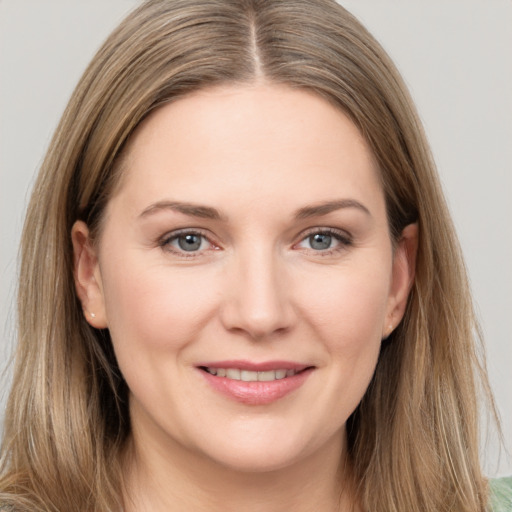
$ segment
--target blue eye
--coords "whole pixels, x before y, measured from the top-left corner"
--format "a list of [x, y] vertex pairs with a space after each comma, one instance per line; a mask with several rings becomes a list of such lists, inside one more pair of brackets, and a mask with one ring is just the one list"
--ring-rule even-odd
[[315, 252], [329, 254], [336, 251], [340, 251], [346, 248], [352, 244], [351, 237], [346, 232], [335, 230], [331, 228], [327, 228], [323, 229], [317, 229], [304, 237], [298, 245], [302, 249], [306, 249]]
[[308, 239], [310, 247], [315, 250], [325, 250], [330, 248], [333, 241], [333, 237], [329, 234], [323, 233], [316, 233], [316, 234], [309, 236]]
[[202, 235], [192, 234], [187, 234], [176, 237], [175, 239], [180, 249], [189, 252], [196, 251], [200, 249], [203, 243], [203, 239]]
[[212, 247], [212, 245], [206, 237], [200, 233], [191, 231], [183, 231], [185, 232], [172, 233], [168, 235], [160, 241], [159, 245], [163, 248], [169, 251], [180, 254], [188, 253], [191, 255], [194, 253], [198, 253]]

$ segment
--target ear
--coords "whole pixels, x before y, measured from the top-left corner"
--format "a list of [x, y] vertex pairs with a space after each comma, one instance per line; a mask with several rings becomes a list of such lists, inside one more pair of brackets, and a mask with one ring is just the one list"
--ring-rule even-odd
[[104, 296], [101, 278], [101, 274], [96, 249], [92, 243], [88, 227], [83, 221], [77, 221], [73, 226], [71, 232], [74, 260], [74, 278], [77, 294], [82, 304], [84, 315], [88, 323], [92, 326], [99, 329], [108, 327], [106, 316]]
[[405, 312], [408, 297], [414, 281], [418, 240], [418, 225], [415, 223], [406, 226], [403, 231], [394, 252], [392, 274], [392, 279], [388, 304], [388, 311], [385, 324], [383, 328], [383, 339], [387, 338], [400, 322]]

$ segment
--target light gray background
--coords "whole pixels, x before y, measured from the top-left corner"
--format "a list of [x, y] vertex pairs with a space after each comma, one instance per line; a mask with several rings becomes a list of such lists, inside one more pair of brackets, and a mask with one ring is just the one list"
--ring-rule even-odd
[[[463, 247], [486, 340], [490, 375], [502, 419], [508, 450], [512, 445], [512, 189], [512, 0], [348, 0], [341, 2], [365, 23], [392, 56], [410, 87], [428, 134]], [[13, 344], [13, 327], [17, 246], [28, 194], [52, 133], [76, 82], [97, 48], [128, 10], [139, 3], [135, 0], [0, 0], [0, 334], [0, 371], [6, 366], [7, 356]], [[488, 475], [512, 474], [512, 459], [504, 455], [497, 463], [497, 443], [492, 440], [483, 450]], [[8, 382], [8, 376], [0, 387], [0, 421]]]

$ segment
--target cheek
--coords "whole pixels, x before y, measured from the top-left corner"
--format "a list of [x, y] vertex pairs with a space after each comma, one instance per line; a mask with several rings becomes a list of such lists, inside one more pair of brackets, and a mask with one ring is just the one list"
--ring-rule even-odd
[[384, 261], [381, 266], [378, 260], [359, 266], [354, 264], [327, 274], [323, 277], [317, 273], [314, 286], [304, 286], [301, 292], [303, 317], [310, 326], [312, 335], [324, 346], [330, 371], [328, 376], [331, 402], [325, 406], [338, 412], [337, 419], [344, 422], [353, 411], [364, 395], [375, 370], [380, 350], [383, 326], [386, 318], [390, 283], [390, 262]]
[[125, 260], [124, 264], [109, 269], [106, 273], [110, 278], [105, 281], [104, 292], [109, 329], [119, 358], [123, 358], [123, 352], [128, 352], [135, 357], [153, 356], [158, 358], [160, 352], [178, 350], [187, 344], [201, 329], [211, 316], [215, 299], [213, 286], [209, 285], [207, 276], [201, 276], [199, 272], [182, 271], [161, 266], [153, 266], [131, 264]]
[[322, 279], [318, 274], [315, 278], [313, 286], [302, 286], [300, 293], [303, 304], [302, 310], [310, 323], [333, 351], [343, 351], [348, 355], [352, 353], [356, 355], [365, 348], [366, 343], [380, 342], [384, 322], [386, 317], [390, 284], [388, 271], [374, 272], [366, 270], [349, 269], [345, 272], [342, 268], [339, 272], [331, 272]]
[[353, 412], [363, 397], [373, 376], [380, 351], [383, 323], [386, 317], [389, 286], [389, 273], [384, 266], [378, 266], [381, 272], [371, 270], [371, 266], [360, 272], [354, 264], [346, 268], [328, 269], [323, 275], [317, 272], [315, 279], [305, 280], [293, 291], [301, 301], [302, 319], [308, 327], [308, 335], [323, 347], [324, 355], [318, 376], [321, 381], [322, 392], [311, 399], [310, 412], [320, 415], [325, 411], [330, 411], [323, 424], [327, 436], [339, 429]]

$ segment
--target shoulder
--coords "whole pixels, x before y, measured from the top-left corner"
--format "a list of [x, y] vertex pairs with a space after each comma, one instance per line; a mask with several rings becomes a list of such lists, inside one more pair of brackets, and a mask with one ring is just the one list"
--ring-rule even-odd
[[491, 512], [512, 512], [512, 477], [510, 477], [489, 480], [491, 499]]

